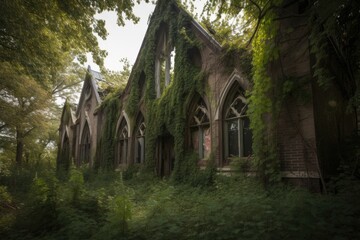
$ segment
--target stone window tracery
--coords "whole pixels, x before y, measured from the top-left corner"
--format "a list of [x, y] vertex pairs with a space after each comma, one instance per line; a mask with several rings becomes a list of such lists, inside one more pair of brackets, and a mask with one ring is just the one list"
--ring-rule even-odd
[[135, 138], [135, 155], [134, 153], [135, 159], [135, 163], [144, 163], [145, 159], [145, 130], [146, 128], [142, 114], [141, 113], [138, 117], [137, 124], [135, 130], [136, 131]]
[[225, 158], [238, 157], [249, 157], [252, 153], [252, 133], [250, 129], [250, 124], [249, 119], [246, 113], [247, 109], [247, 101], [241, 88], [237, 86], [236, 90], [229, 94], [228, 98], [225, 105], [223, 118], [224, 120], [224, 142]]
[[128, 136], [129, 131], [128, 130], [128, 126], [126, 121], [125, 118], [123, 118], [120, 124], [120, 126], [118, 132], [118, 137], [117, 152], [116, 156], [117, 160], [117, 165], [126, 163], [127, 156], [128, 142], [129, 134]]
[[208, 110], [205, 103], [200, 96], [193, 109], [190, 120], [190, 126], [191, 146], [194, 151], [198, 153], [199, 159], [206, 159], [209, 157], [211, 150], [211, 135], [209, 118], [208, 114]]
[[84, 126], [81, 140], [80, 147], [80, 164], [85, 164], [90, 162], [90, 150], [91, 142], [90, 135], [90, 131], [88, 123], [86, 122]]
[[155, 67], [155, 81], [156, 95], [158, 99], [165, 89], [171, 82], [173, 78], [174, 61], [176, 52], [174, 47], [171, 44], [168, 35], [168, 28], [166, 24], [162, 24], [160, 28], [160, 34], [158, 40], [157, 52], [156, 56]]

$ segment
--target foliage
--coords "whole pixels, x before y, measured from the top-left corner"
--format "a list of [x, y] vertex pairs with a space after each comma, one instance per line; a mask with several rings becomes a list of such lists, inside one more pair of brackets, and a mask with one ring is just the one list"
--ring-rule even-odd
[[253, 152], [255, 157], [254, 164], [261, 178], [266, 183], [277, 181], [280, 179], [280, 164], [276, 152], [275, 127], [276, 116], [278, 111], [276, 103], [277, 100], [273, 93], [274, 91], [274, 83], [268, 74], [268, 62], [274, 60], [278, 54], [275, 42], [275, 37], [277, 29], [276, 25], [272, 21], [273, 16], [265, 16], [260, 26], [253, 43], [253, 59], [254, 73], [253, 77], [254, 85], [251, 92], [249, 108], [249, 114], [251, 127], [253, 134]]
[[116, 124], [119, 117], [119, 109], [121, 109], [119, 98], [119, 90], [117, 90], [107, 96], [105, 100], [102, 103], [100, 107], [101, 111], [104, 113], [105, 123], [102, 130], [102, 134], [98, 141], [96, 157], [95, 168], [99, 168], [107, 170], [111, 170], [115, 167], [115, 148], [117, 139], [116, 138]]
[[84, 180], [82, 172], [81, 172], [77, 170], [73, 169], [71, 172], [69, 180], [69, 185], [72, 192], [72, 201], [74, 204], [79, 202], [79, 200], [83, 191]]
[[119, 61], [123, 64], [123, 69], [120, 71], [114, 71], [108, 70], [104, 72], [104, 78], [107, 80], [99, 83], [100, 88], [103, 89], [118, 89], [123, 90], [125, 87], [127, 83], [129, 76], [130, 76], [131, 68], [129, 61], [125, 58], [124, 58]]
[[9, 230], [9, 229], [14, 222], [15, 218], [13, 211], [17, 209], [16, 208], [13, 203], [13, 199], [11, 195], [7, 190], [7, 187], [5, 186], [0, 185], [0, 233]]
[[[310, 20], [311, 28], [311, 33], [310, 37], [311, 45], [311, 51], [315, 57], [315, 64], [313, 65], [314, 75], [319, 85], [325, 89], [334, 84], [341, 92], [345, 98], [350, 100], [348, 106], [358, 108], [359, 104], [359, 85], [360, 61], [359, 28], [360, 21], [359, 20], [359, 4], [353, 1], [345, 0], [337, 1], [330, 4], [326, 1], [321, 0], [316, 2], [312, 8]], [[336, 70], [331, 66], [336, 65]]]
[[[99, 48], [96, 34], [105, 40], [107, 33], [105, 27], [105, 21], [96, 19], [94, 14], [109, 10], [118, 11], [118, 25], [124, 25], [124, 20], [128, 19], [137, 23], [138, 19], [132, 12], [135, 3], [129, 0], [123, 1], [114, 0], [81, 2], [52, 0], [48, 1], [23, 1], [19, 0], [11, 1], [2, 1], [0, 20], [1, 29], [0, 36], [0, 126], [1, 134], [14, 141], [9, 149], [16, 153], [16, 160], [20, 165], [23, 161], [23, 156], [25, 152], [35, 146], [34, 142], [38, 140], [35, 136], [46, 132], [46, 136], [41, 135], [46, 143], [48, 131], [43, 130], [54, 127], [47, 126], [51, 119], [59, 119], [51, 107], [57, 97], [69, 94], [68, 90], [76, 85], [80, 81], [75, 77], [81, 69], [70, 62], [76, 58], [81, 62], [85, 62], [85, 54], [90, 51], [94, 60], [103, 68], [103, 59], [107, 53]], [[69, 76], [69, 72], [76, 73]]]
[[[233, 176], [213, 175], [213, 185], [200, 187], [187, 184], [177, 184], [143, 175], [135, 176], [127, 181], [123, 181], [119, 173], [102, 173], [86, 179], [81, 171], [75, 169], [71, 174], [71, 181], [59, 182], [54, 179], [55, 169], [37, 168], [37, 174], [33, 171], [28, 175], [37, 176], [20, 195], [7, 191], [5, 187], [0, 187], [1, 207], [7, 213], [1, 212], [1, 220], [6, 217], [7, 221], [0, 221], [0, 235], [6, 239], [154, 239], [279, 239], [307, 239], [311, 238], [322, 239], [356, 239], [360, 237], [358, 228], [359, 224], [360, 209], [358, 203], [360, 182], [354, 179], [350, 182], [340, 181], [334, 182], [337, 192], [332, 192], [328, 195], [319, 195], [300, 189], [282, 185], [275, 185], [265, 190], [258, 180], [241, 175]], [[82, 189], [75, 203], [73, 195], [80, 188]], [[10, 204], [14, 209], [10, 210], [4, 203]], [[13, 182], [1, 180], [1, 184]]]
[[275, 128], [280, 99], [274, 94], [275, 86], [274, 80], [268, 74], [269, 63], [274, 62], [279, 55], [276, 40], [278, 26], [275, 20], [276, 16], [274, 9], [281, 8], [281, 1], [230, 1], [214, 0], [206, 3], [205, 10], [209, 13], [217, 13], [217, 17], [215, 21], [211, 22], [208, 18], [204, 20], [204, 24], [209, 28], [213, 28], [216, 36], [228, 50], [227, 53], [232, 54], [242, 47], [249, 47], [251, 43], [252, 61], [252, 67], [245, 67], [245, 69], [251, 69], [252, 73], [246, 75], [252, 78], [253, 86], [250, 92], [248, 92], [249, 98], [249, 110], [248, 110], [253, 137], [253, 149], [254, 159], [253, 163], [259, 177], [263, 180], [265, 184], [276, 182], [280, 179], [280, 167], [277, 155], [275, 136]]
[[[152, 16], [151, 23], [149, 27], [143, 52], [141, 52], [139, 63], [135, 66], [133, 78], [131, 80], [131, 90], [127, 106], [128, 113], [134, 118], [139, 100], [139, 79], [142, 71], [144, 71], [146, 78], [145, 100], [146, 110], [146, 147], [146, 165], [149, 170], [153, 172], [155, 167], [155, 150], [157, 138], [165, 134], [169, 134], [174, 137], [175, 167], [172, 175], [174, 180], [178, 180], [187, 175], [188, 168], [181, 166], [184, 162], [184, 137], [186, 116], [184, 111], [186, 108], [187, 96], [191, 95], [195, 92], [201, 93], [204, 91], [200, 70], [193, 65], [188, 58], [188, 52], [192, 47], [200, 45], [195, 39], [192, 32], [185, 29], [191, 19], [186, 13], [181, 10], [178, 14], [170, 2], [160, 1]], [[155, 78], [156, 42], [157, 34], [159, 34], [159, 28], [161, 23], [167, 23], [169, 31], [169, 42], [176, 49], [174, 78], [171, 84], [165, 89], [164, 89], [160, 98], [156, 99], [155, 92]]]
[[[253, 145], [258, 171], [265, 181], [270, 181], [278, 179], [278, 173], [279, 165], [276, 154], [274, 133], [277, 116], [281, 103], [291, 94], [301, 104], [307, 104], [311, 98], [311, 92], [302, 86], [310, 84], [308, 76], [300, 77], [286, 76], [283, 71], [281, 79], [272, 78], [267, 74], [270, 65], [278, 55], [277, 50], [280, 45], [276, 41], [293, 30], [289, 26], [298, 19], [302, 19], [310, 31], [302, 36], [296, 36], [304, 42], [309, 37], [309, 47], [311, 52], [312, 74], [321, 88], [326, 91], [330, 86], [337, 88], [348, 105], [348, 111], [358, 111], [359, 101], [359, 44], [359, 4], [355, 1], [348, 0], [336, 1], [303, 1], [251, 0], [238, 1], [232, 0], [213, 0], [206, 3], [205, 10], [209, 15], [203, 19], [203, 24], [209, 31], [213, 32], [218, 41], [230, 49], [239, 49], [245, 46], [252, 49], [253, 57], [253, 79], [254, 83], [249, 104], [251, 127], [253, 131]], [[274, 31], [281, 22], [281, 36]], [[217, 15], [214, 21], [209, 13]], [[269, 126], [265, 126], [265, 122], [270, 122]], [[299, 10], [295, 15], [293, 9]], [[283, 95], [281, 100], [278, 95]]]

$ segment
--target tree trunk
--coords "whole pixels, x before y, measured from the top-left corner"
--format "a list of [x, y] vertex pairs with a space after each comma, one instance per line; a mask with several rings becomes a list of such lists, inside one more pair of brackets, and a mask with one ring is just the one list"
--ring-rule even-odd
[[21, 131], [17, 130], [16, 133], [16, 163], [19, 165], [21, 165], [23, 156], [23, 148], [24, 144], [23, 139], [23, 133]]

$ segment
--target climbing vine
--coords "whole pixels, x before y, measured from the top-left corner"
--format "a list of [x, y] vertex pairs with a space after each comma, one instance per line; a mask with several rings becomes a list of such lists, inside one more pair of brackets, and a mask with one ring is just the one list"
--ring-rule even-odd
[[[152, 16], [151, 23], [149, 27], [143, 52], [141, 52], [139, 63], [134, 71], [131, 87], [130, 95], [126, 104], [126, 109], [133, 119], [139, 106], [139, 77], [141, 72], [144, 71], [146, 78], [146, 86], [144, 99], [146, 110], [145, 116], [146, 124], [146, 153], [145, 157], [146, 161], [146, 169], [153, 171], [155, 168], [155, 150], [158, 137], [167, 134], [171, 135], [174, 139], [175, 164], [172, 176], [174, 180], [182, 180], [189, 170], [188, 165], [194, 165], [194, 158], [186, 158], [185, 144], [186, 116], [186, 103], [189, 102], [188, 97], [195, 91], [201, 94], [204, 90], [203, 81], [204, 76], [199, 67], [194, 66], [189, 58], [189, 51], [195, 46], [201, 48], [200, 44], [196, 39], [193, 32], [188, 30], [192, 20], [186, 13], [173, 6], [177, 3], [166, 1], [161, 1], [157, 6]], [[168, 34], [171, 45], [175, 47], [176, 51], [174, 71], [174, 76], [172, 82], [164, 90], [159, 98], [156, 99], [155, 80], [156, 40], [161, 23], [167, 23], [169, 32]]]
[[[61, 172], [64, 171], [68, 171], [71, 164], [71, 157], [70, 150], [70, 146], [68, 146], [67, 151], [68, 152], [64, 152], [64, 146], [60, 146], [64, 143], [60, 142], [63, 140], [61, 138], [58, 143], [58, 151], [57, 158], [58, 156], [57, 163], [57, 170]], [[62, 124], [64, 127], [68, 124], [69, 120], [71, 117], [71, 106], [68, 101], [69, 100], [66, 100], [63, 111], [64, 111], [63, 115]], [[66, 128], [64, 131], [66, 132]]]
[[114, 158], [115, 160], [116, 130], [116, 124], [119, 117], [119, 109], [121, 108], [119, 98], [119, 91], [115, 91], [114, 93], [108, 95], [104, 101], [103, 101], [98, 110], [103, 112], [103, 116], [105, 121], [102, 130], [101, 136], [98, 141], [97, 145], [95, 169], [110, 170], [114, 169], [115, 165]]
[[277, 181], [280, 179], [280, 167], [279, 160], [277, 155], [275, 131], [275, 117], [279, 111], [277, 101], [273, 100], [277, 98], [273, 93], [275, 87], [274, 82], [268, 74], [268, 64], [279, 56], [275, 41], [277, 32], [277, 25], [272, 21], [273, 17], [273, 14], [268, 13], [262, 20], [255, 38], [252, 45], [253, 49], [253, 80], [254, 84], [251, 92], [249, 108], [249, 114], [251, 127], [253, 134], [253, 141], [254, 165], [258, 172], [259, 176], [263, 179], [265, 183], [269, 183]]

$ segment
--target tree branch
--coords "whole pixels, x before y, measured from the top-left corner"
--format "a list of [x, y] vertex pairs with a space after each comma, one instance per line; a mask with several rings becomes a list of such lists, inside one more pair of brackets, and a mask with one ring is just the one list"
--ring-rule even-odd
[[27, 131], [23, 134], [23, 137], [25, 137], [31, 133], [36, 127], [33, 127]]
[[[271, 5], [267, 8], [265, 10], [261, 8], [259, 4], [252, 0], [248, 0], [259, 10], [259, 12], [255, 29], [246, 46], [246, 48], [250, 45], [256, 35], [257, 32], [260, 26], [261, 21], [268, 12], [270, 10], [274, 7], [276, 6], [272, 5]], [[271, 0], [269, 0], [265, 3], [264, 8], [269, 4]]]
[[0, 126], [0, 131], [7, 126], [5, 125], [7, 124], [4, 124]]
[[262, 10], [260, 6], [254, 1], [253, 0], [249, 0], [252, 4], [256, 6], [256, 7], [259, 11], [259, 16], [261, 14]]
[[64, 90], [76, 85], [82, 82], [84, 80], [80, 80], [82, 81], [79, 81], [69, 85], [67, 85], [61, 88], [57, 88], [61, 85], [59, 85], [55, 88], [53, 89], [52, 94], [53, 95]]
[[246, 46], [247, 49], [248, 47], [251, 43], [257, 32], [260, 25], [260, 23], [262, 19], [262, 18], [259, 17], [257, 20], [256, 26], [254, 31], [248, 42]]

